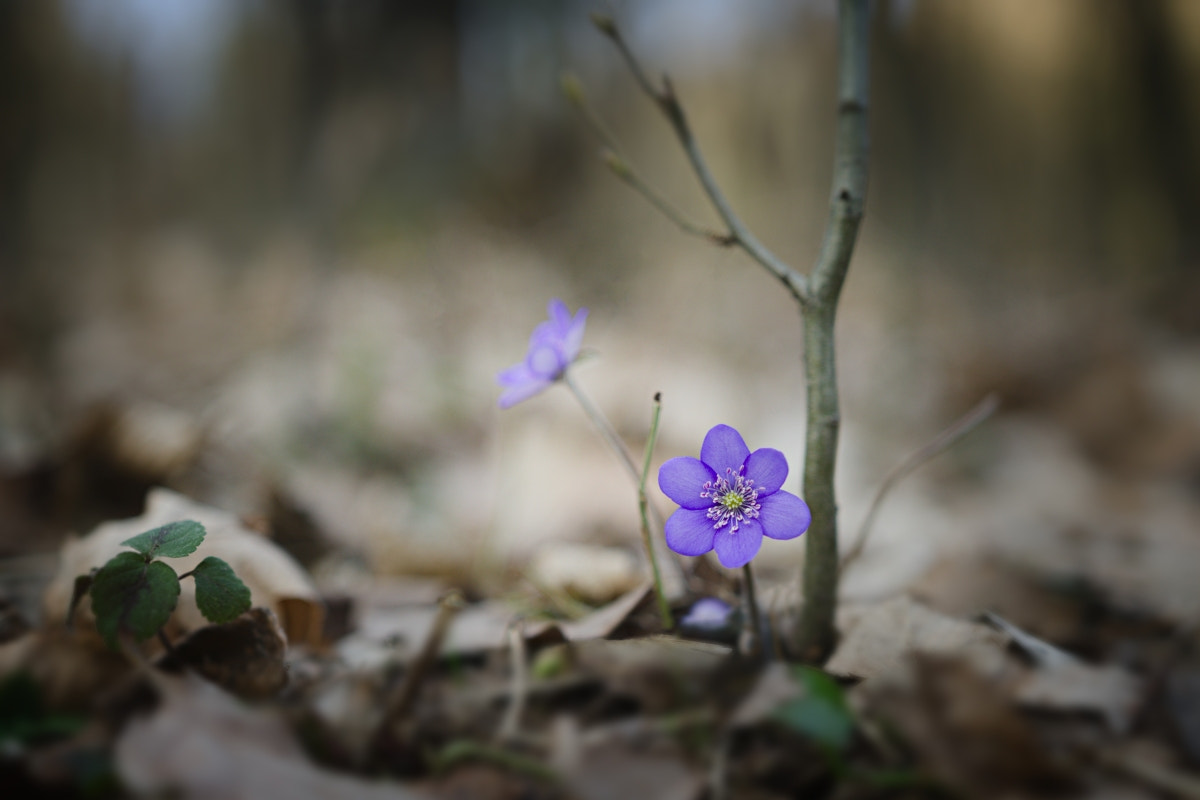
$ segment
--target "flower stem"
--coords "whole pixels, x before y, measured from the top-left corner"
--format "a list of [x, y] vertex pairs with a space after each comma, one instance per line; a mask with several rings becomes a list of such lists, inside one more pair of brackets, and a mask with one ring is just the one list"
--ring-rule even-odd
[[631, 475], [637, 488], [639, 508], [644, 543], [652, 571], [654, 586], [660, 614], [664, 627], [669, 629], [674, 625], [664, 590], [657, 558], [653, 545], [649, 518], [654, 512], [647, 499], [645, 488], [653, 447], [656, 439], [661, 407], [660, 396], [656, 395], [650, 435], [647, 442], [643, 468], [639, 470], [625, 445], [610, 422], [592, 402], [573, 379], [568, 369], [562, 374], [562, 379], [606, 442], [619, 458]]
[[618, 457], [632, 478], [636, 486], [640, 486], [642, 479], [630, 453], [612, 425], [603, 414], [590, 400], [573, 379], [568, 369], [562, 376], [562, 380], [574, 396], [606, 442]]
[[763, 639], [760, 614], [756, 596], [756, 590], [751, 565], [748, 563], [743, 566], [743, 599], [745, 607], [743, 630], [741, 638], [741, 649], [745, 655], [756, 658], [761, 656], [767, 651], [763, 646]]
[[646, 492], [646, 483], [650, 469], [653, 451], [656, 441], [662, 406], [660, 393], [655, 393], [651, 425], [645, 448], [642, 470], [638, 493], [639, 509], [644, 544], [651, 567], [657, 601], [660, 615], [664, 628], [670, 630], [674, 625], [669, 605], [664, 590], [659, 566], [652, 539], [648, 515], [648, 500]]

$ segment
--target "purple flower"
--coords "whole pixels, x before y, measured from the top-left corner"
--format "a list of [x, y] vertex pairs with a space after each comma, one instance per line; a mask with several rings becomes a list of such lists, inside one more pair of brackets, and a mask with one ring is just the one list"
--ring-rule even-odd
[[500, 408], [506, 409], [543, 391], [560, 378], [579, 353], [588, 309], [580, 308], [573, 317], [564, 302], [556, 298], [548, 303], [548, 320], [539, 324], [532, 333], [526, 357], [523, 361], [499, 373], [496, 381], [505, 388], [498, 401]]
[[666, 495], [680, 506], [665, 523], [667, 546], [681, 555], [698, 556], [715, 549], [720, 563], [729, 569], [746, 565], [760, 551], [763, 535], [776, 539], [792, 539], [804, 533], [811, 521], [811, 513], [806, 503], [796, 495], [780, 490], [788, 473], [786, 458], [777, 449], [763, 448], [750, 452], [741, 435], [731, 426], [717, 425], [708, 432], [702, 445], [700, 459], [679, 456], [664, 463], [659, 472], [659, 486]]

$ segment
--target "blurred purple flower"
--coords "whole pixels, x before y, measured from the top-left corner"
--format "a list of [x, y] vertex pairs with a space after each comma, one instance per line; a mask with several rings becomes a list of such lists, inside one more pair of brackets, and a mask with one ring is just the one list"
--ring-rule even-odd
[[532, 333], [525, 360], [497, 374], [497, 381], [504, 389], [498, 401], [500, 408], [506, 409], [543, 391], [560, 378], [579, 353], [586, 321], [587, 309], [582, 307], [572, 316], [566, 304], [555, 297], [548, 304], [548, 320], [539, 324]]
[[732, 609], [728, 604], [718, 598], [706, 597], [695, 602], [685, 616], [679, 620], [680, 626], [700, 630], [713, 630], [725, 627], [728, 622]]
[[731, 426], [717, 425], [708, 432], [702, 444], [700, 459], [679, 456], [664, 463], [659, 472], [659, 485], [664, 494], [680, 506], [665, 523], [665, 534], [668, 547], [681, 555], [698, 556], [715, 549], [720, 563], [729, 569], [745, 565], [760, 551], [763, 535], [776, 539], [792, 539], [805, 532], [811, 521], [811, 513], [806, 503], [796, 495], [779, 490], [788, 474], [787, 460], [779, 450], [763, 448], [750, 452], [741, 435]]

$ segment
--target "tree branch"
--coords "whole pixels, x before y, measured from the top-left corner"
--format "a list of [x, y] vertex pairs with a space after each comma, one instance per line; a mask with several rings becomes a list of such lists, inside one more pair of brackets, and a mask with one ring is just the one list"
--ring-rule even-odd
[[806, 446], [802, 494], [812, 510], [812, 523], [807, 535], [803, 582], [804, 604], [793, 639], [794, 648], [801, 659], [821, 663], [830, 655], [836, 642], [835, 616], [838, 581], [837, 506], [833, 487], [840, 419], [834, 340], [836, 309], [863, 214], [868, 158], [869, 0], [839, 0], [838, 104], [831, 211], [819, 257], [812, 273], [807, 304], [804, 309], [807, 416]]
[[610, 17], [593, 14], [592, 19], [597, 28], [615, 44], [641, 88], [656, 104], [668, 119], [686, 154], [696, 176], [729, 232], [723, 239], [742, 248], [747, 254], [781, 281], [796, 300], [803, 306], [808, 300], [808, 278], [790, 267], [759, 242], [732, 209], [712, 174], [690, 128], [683, 108], [668, 77], [664, 76], [661, 89], [656, 89], [625, 41], [615, 23]]
[[736, 243], [729, 235], [692, 221], [667, 201], [662, 194], [652, 187], [630, 163], [615, 138], [587, 101], [582, 85], [572, 73], [563, 74], [560, 82], [563, 92], [570, 102], [578, 108], [588, 126], [604, 145], [601, 156], [614, 175], [636, 191], [685, 233], [703, 238], [713, 244], [726, 247]]

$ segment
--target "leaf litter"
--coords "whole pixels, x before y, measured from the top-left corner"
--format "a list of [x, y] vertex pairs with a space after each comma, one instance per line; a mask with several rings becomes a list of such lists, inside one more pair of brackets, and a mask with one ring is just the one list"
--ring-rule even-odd
[[[1030, 558], [1028, 535], [996, 548], [958, 549], [904, 591], [846, 602], [838, 619], [842, 641], [822, 670], [775, 658], [764, 664], [739, 657], [730, 639], [702, 626], [664, 632], [631, 553], [613, 545], [559, 548], [529, 572], [515, 570], [510, 579], [380, 575], [355, 559], [291, 498], [280, 499], [264, 519], [249, 521], [171, 491], [154, 489], [140, 517], [103, 523], [89, 536], [66, 541], [42, 598], [40, 622], [24, 621], [17, 602], [0, 640], [0, 675], [19, 691], [0, 692], [0, 775], [19, 789], [81, 795], [100, 787], [111, 795], [355, 797], [883, 797], [957, 794], [966, 797], [1200, 797], [1193, 772], [1200, 763], [1200, 654], [1187, 599], [1178, 585], [1147, 587], [1118, 563], [1121, 553], [1143, 559], [1167, 579], [1183, 568], [1146, 552], [1158, 544], [1113, 543], [1103, 528], [1066, 529], [1048, 540], [1044, 563]], [[107, 562], [132, 538], [153, 551], [157, 530], [185, 519], [199, 520], [211, 535], [179, 564], [202, 581], [223, 578], [203, 565], [210, 555], [225, 560], [251, 591], [252, 610], [221, 626], [207, 623], [188, 580], [165, 630], [170, 648], [151, 638], [138, 661], [103, 647], [85, 593], [66, 627], [75, 578]], [[704, 597], [737, 600], [737, 581], [711, 564], [699, 564], [673, 609], [676, 619]], [[787, 592], [774, 591], [768, 578], [763, 585], [776, 625], [794, 612]], [[1086, 553], [1077, 570], [1064, 569], [1063, 551]], [[303, 537], [272, 536], [276, 524]], [[1192, 546], [1178, 535], [1177, 559]]]

